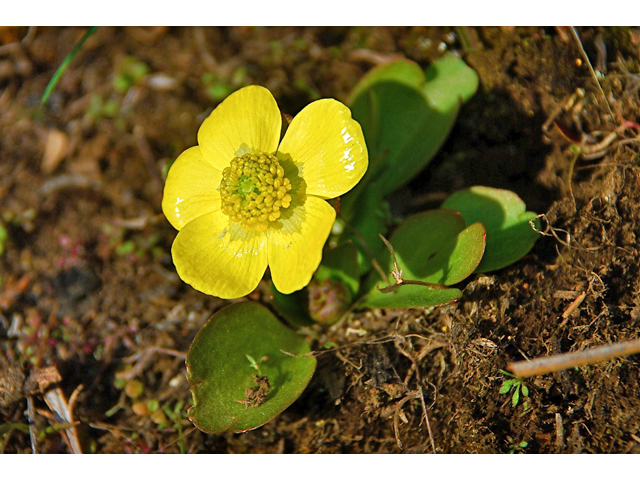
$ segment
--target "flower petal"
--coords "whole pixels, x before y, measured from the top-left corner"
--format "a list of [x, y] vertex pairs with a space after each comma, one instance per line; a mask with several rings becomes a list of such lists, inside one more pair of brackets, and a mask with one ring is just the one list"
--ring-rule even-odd
[[200, 216], [221, 209], [221, 198], [218, 190], [223, 174], [204, 160], [199, 145], [188, 149], [181, 154], [171, 167], [166, 182], [162, 202], [162, 209], [169, 222], [178, 230], [182, 229], [189, 222]]
[[264, 232], [243, 230], [237, 222], [229, 222], [229, 218], [221, 212], [217, 211], [199, 217], [187, 224], [178, 234], [172, 246], [172, 257], [178, 273], [182, 280], [191, 285], [196, 289], [207, 294], [226, 299], [243, 297], [253, 291], [257, 286], [267, 267], [267, 238]]
[[270, 225], [266, 232], [268, 239], [268, 260], [274, 285], [280, 293], [288, 294], [300, 289], [308, 284], [322, 257], [322, 249], [331, 230], [336, 216], [335, 211], [327, 202], [317, 197], [302, 195], [292, 195], [292, 201], [290, 207], [284, 211], [280, 219]]
[[198, 142], [205, 158], [211, 165], [221, 170], [229, 166], [232, 159], [243, 154], [260, 152], [273, 154], [276, 150], [281, 135], [282, 118], [276, 102], [269, 90], [259, 86], [249, 86], [239, 90], [228, 97], [219, 105], [203, 123], [198, 132]]
[[[368, 154], [362, 130], [359, 124], [351, 118], [351, 112], [344, 104], [332, 99], [321, 99], [310, 104], [293, 119], [278, 149], [278, 157], [294, 188], [294, 193], [304, 193], [325, 198], [332, 198], [342, 195], [355, 186], [365, 173], [368, 165]], [[296, 177], [301, 177], [304, 187], [296, 189]]]

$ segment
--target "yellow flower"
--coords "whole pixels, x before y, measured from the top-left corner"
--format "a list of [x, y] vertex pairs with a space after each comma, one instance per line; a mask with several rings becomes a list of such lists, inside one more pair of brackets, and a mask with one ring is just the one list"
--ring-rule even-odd
[[287, 295], [306, 286], [320, 263], [323, 247], [335, 221], [335, 211], [325, 200], [342, 195], [355, 186], [367, 170], [368, 158], [361, 126], [352, 119], [348, 108], [336, 100], [324, 99], [311, 103], [293, 119], [281, 141], [282, 118], [274, 98], [266, 88], [250, 85], [234, 93], [221, 103], [203, 123], [198, 133], [198, 145], [183, 152], [170, 169], [165, 187], [162, 206], [165, 216], [179, 232], [173, 244], [172, 255], [178, 273], [183, 280], [202, 292], [222, 298], [240, 298], [255, 289], [269, 265], [275, 288]]

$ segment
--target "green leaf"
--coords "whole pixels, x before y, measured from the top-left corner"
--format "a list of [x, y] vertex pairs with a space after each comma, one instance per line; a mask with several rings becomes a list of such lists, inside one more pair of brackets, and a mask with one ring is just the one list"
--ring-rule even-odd
[[508, 393], [511, 389], [515, 381], [514, 379], [509, 379], [511, 380], [506, 380], [503, 382], [499, 391], [499, 394], [504, 394]]
[[467, 224], [479, 222], [485, 226], [487, 234], [485, 255], [475, 272], [486, 272], [502, 268], [518, 260], [528, 253], [539, 236], [531, 227], [529, 221], [536, 217], [536, 213], [527, 211], [524, 203], [514, 192], [482, 186], [476, 186], [457, 192], [452, 195], [442, 204], [442, 208], [457, 210], [464, 218]]
[[457, 212], [450, 210], [432, 210], [414, 215], [401, 224], [390, 240], [395, 250], [399, 268], [404, 272], [405, 278], [444, 285], [452, 285], [463, 280], [473, 272], [480, 262], [485, 248], [485, 234], [484, 227], [477, 223], [466, 228], [464, 220]]
[[[395, 251], [398, 268], [402, 271], [404, 280], [415, 280], [442, 285], [452, 285], [463, 280], [473, 272], [481, 260], [485, 245], [485, 232], [482, 224], [475, 224], [465, 228], [465, 222], [460, 214], [452, 210], [439, 209], [423, 212], [408, 218], [401, 224], [390, 238], [390, 242]], [[382, 269], [389, 272], [393, 269], [391, 254], [386, 250], [379, 258]], [[367, 282], [367, 290], [373, 288], [378, 281], [372, 274], [375, 282]], [[389, 279], [390, 283], [394, 283], [395, 279], [390, 274]]]
[[[464, 220], [457, 212], [450, 210], [431, 210], [413, 216], [403, 222], [389, 240], [395, 252], [398, 269], [402, 271], [402, 281], [417, 281], [441, 285], [452, 285], [461, 281], [473, 272], [482, 257], [485, 243], [485, 232], [482, 224], [474, 224], [464, 229]], [[457, 289], [437, 289], [426, 285], [402, 284], [394, 292], [384, 293], [377, 289], [387, 287], [379, 278], [377, 272], [372, 272], [362, 290], [369, 293], [361, 301], [359, 305], [375, 308], [411, 308], [441, 305], [458, 300], [461, 296], [461, 291]], [[380, 256], [380, 266], [385, 271], [390, 272], [395, 268], [389, 250]], [[395, 284], [395, 279], [390, 273], [389, 278], [389, 285]]]
[[[213, 434], [221, 433], [227, 430], [241, 432], [254, 429], [268, 422], [294, 402], [305, 389], [313, 374], [316, 366], [316, 359], [311, 356], [300, 356], [310, 352], [310, 346], [306, 339], [283, 325], [263, 306], [250, 302], [241, 302], [229, 306], [214, 314], [198, 333], [187, 355], [187, 372], [195, 405], [189, 409], [189, 418], [202, 431]], [[256, 370], [247, 359], [248, 355], [260, 362], [260, 370], [268, 382], [256, 378]], [[259, 386], [265, 395], [256, 401], [249, 401], [255, 397], [252, 393], [260, 393]]]
[[[383, 200], [382, 192], [376, 182], [369, 184], [361, 196], [357, 198], [357, 204], [351, 203], [355, 198], [350, 192], [341, 199], [341, 215], [350, 225], [345, 227], [342, 235], [335, 240], [339, 242], [352, 241], [358, 249], [358, 262], [361, 275], [371, 270], [371, 258], [376, 258], [385, 247], [378, 235], [386, 233], [389, 216], [389, 210], [387, 202]], [[358, 234], [353, 233], [354, 229]]]
[[360, 268], [358, 262], [358, 252], [356, 247], [350, 240], [333, 248], [327, 248], [324, 253], [321, 264], [313, 277], [318, 281], [329, 280], [341, 282], [347, 286], [350, 292], [352, 297], [359, 291]]
[[376, 289], [374, 289], [359, 302], [358, 308], [422, 308], [443, 305], [457, 301], [462, 296], [462, 292], [456, 288], [435, 289], [422, 285], [405, 284], [399, 286], [396, 291], [388, 293], [383, 293]]
[[520, 397], [520, 388], [516, 387], [512, 397], [512, 406], [515, 407], [516, 407], [519, 401]]
[[438, 110], [443, 112], [452, 110], [457, 108], [460, 103], [465, 103], [473, 97], [477, 90], [479, 83], [479, 79], [477, 73], [472, 69], [467, 66], [463, 60], [452, 55], [447, 55], [432, 64], [427, 70], [425, 75], [426, 82], [422, 89], [429, 99], [432, 106]]
[[315, 323], [309, 314], [309, 301], [307, 289], [299, 290], [290, 294], [283, 294], [276, 289], [271, 281], [271, 292], [273, 299], [273, 306], [278, 313], [294, 328], [310, 326]]
[[478, 75], [460, 59], [451, 56], [447, 56], [433, 63], [425, 75], [418, 64], [405, 59], [374, 68], [356, 85], [349, 102], [353, 116], [362, 126], [371, 162], [367, 173], [356, 189], [356, 197], [363, 192], [370, 181], [378, 181], [384, 197], [407, 182], [426, 166], [444, 142], [455, 120], [460, 105], [474, 94], [478, 85]]
[[357, 98], [363, 95], [377, 83], [385, 81], [391, 81], [407, 85], [412, 87], [424, 83], [426, 79], [425, 74], [417, 63], [407, 59], [402, 59], [379, 66], [374, 68], [363, 77], [353, 89], [349, 102], [353, 104]]
[[523, 396], [528, 397], [529, 393], [529, 391], [528, 387], [523, 384], [521, 385], [521, 389]]
[[54, 75], [48, 84], [39, 104], [44, 105], [52, 92], [66, 71], [74, 57], [76, 56], [86, 41], [95, 31], [99, 27], [93, 26], [82, 37], [63, 61], [54, 74]]
[[483, 257], [486, 245], [486, 231], [483, 224], [477, 222], [465, 228], [456, 238], [453, 252], [444, 265], [444, 276], [440, 283], [447, 285], [453, 285], [465, 279], [474, 272], [481, 261]]

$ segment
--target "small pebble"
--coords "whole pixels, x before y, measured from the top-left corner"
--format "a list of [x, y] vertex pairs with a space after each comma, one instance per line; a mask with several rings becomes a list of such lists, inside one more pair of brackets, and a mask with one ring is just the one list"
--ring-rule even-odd
[[153, 413], [151, 417], [152, 421], [156, 424], [161, 424], [167, 422], [167, 418], [163, 410], [160, 409]]
[[125, 394], [129, 397], [133, 399], [137, 398], [143, 393], [144, 389], [144, 385], [140, 381], [136, 380], [131, 380], [133, 381], [128, 382], [125, 388]]
[[138, 401], [133, 404], [131, 408], [136, 415], [141, 416], [146, 416], [149, 414], [149, 410], [146, 403], [141, 401]]

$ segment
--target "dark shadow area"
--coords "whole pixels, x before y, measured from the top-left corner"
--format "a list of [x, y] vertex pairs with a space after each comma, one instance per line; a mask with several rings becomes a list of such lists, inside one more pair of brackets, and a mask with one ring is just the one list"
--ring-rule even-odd
[[[458, 190], [476, 185], [481, 185], [515, 191], [525, 202], [529, 211], [544, 212], [561, 194], [542, 185], [537, 179], [552, 148], [543, 141], [542, 125], [547, 118], [539, 106], [533, 115], [524, 112], [519, 104], [513, 100], [508, 92], [497, 90], [485, 92], [480, 89], [468, 103], [462, 107], [455, 124], [445, 144], [429, 166], [407, 185], [412, 193], [411, 203], [405, 207], [411, 212], [424, 208], [435, 208], [439, 203], [429, 202], [428, 194], [439, 192], [450, 194]], [[422, 205], [421, 199], [425, 199], [426, 204]]]

